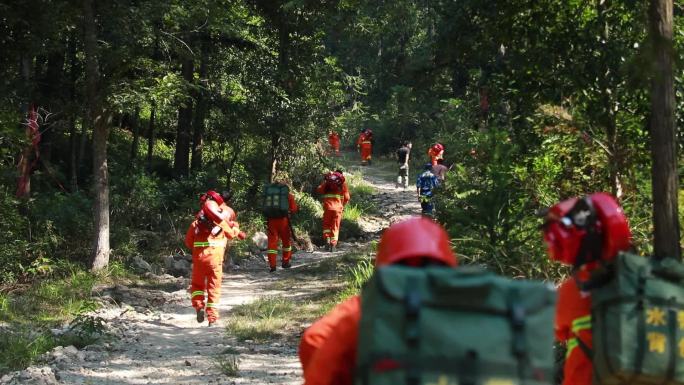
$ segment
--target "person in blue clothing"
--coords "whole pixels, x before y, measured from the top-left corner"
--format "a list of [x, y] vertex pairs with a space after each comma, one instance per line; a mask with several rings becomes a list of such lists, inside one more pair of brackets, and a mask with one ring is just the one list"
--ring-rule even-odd
[[416, 184], [418, 197], [421, 204], [422, 214], [430, 217], [434, 216], [434, 202], [433, 200], [434, 190], [439, 184], [439, 180], [436, 175], [432, 171], [432, 163], [428, 163], [424, 165], [424, 171], [418, 176]]

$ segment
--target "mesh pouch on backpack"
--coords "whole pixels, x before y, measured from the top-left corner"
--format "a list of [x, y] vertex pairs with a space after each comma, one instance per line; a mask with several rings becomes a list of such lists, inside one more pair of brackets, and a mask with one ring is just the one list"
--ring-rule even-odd
[[524, 384], [531, 385], [554, 384], [553, 327], [555, 308], [555, 292], [546, 283], [507, 279], [481, 269], [432, 267], [416, 268], [395, 265], [378, 268], [362, 292], [362, 316], [359, 328], [356, 385], [397, 384]]
[[264, 188], [262, 203], [262, 213], [268, 218], [282, 218], [288, 216], [289, 212], [289, 202], [288, 198], [289, 194], [289, 190], [288, 186], [281, 184], [267, 184]]
[[607, 274], [601, 280], [603, 284], [592, 290], [592, 316], [594, 383], [603, 385], [624, 384], [636, 385], [657, 384], [684, 384], [684, 265], [679, 261], [669, 258], [658, 260], [621, 252], [610, 266]]

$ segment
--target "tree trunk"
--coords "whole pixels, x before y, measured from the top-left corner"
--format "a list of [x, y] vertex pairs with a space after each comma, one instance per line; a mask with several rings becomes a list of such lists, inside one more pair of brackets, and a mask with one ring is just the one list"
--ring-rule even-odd
[[654, 52], [654, 63], [651, 88], [651, 117], [650, 121], [652, 164], [652, 181], [654, 232], [654, 252], [657, 257], [681, 257], [680, 244], [680, 225], [678, 221], [678, 187], [675, 115], [675, 102], [673, 72], [673, 0], [651, 0], [649, 9], [650, 31]]
[[134, 164], [137, 157], [139, 145], [140, 133], [140, 110], [138, 106], [135, 110], [130, 122], [133, 133], [133, 137], [132, 142], [130, 156], [131, 162], [130, 166]]
[[[192, 100], [188, 99], [185, 104], [179, 107], [176, 143], [176, 149], [174, 159], [174, 174], [178, 177], [183, 176], [187, 176], [189, 171], [190, 143], [192, 119]], [[192, 58], [187, 58], [183, 60], [181, 73], [183, 78], [189, 85], [193, 81], [194, 64]]]
[[69, 117], [69, 127], [70, 133], [69, 144], [70, 148], [69, 165], [69, 171], [70, 191], [74, 192], [78, 191], [78, 174], [77, 167], [78, 169], [77, 156], [77, 137], [78, 135], [76, 127], [75, 118], [73, 115]]
[[153, 100], [151, 106], [151, 111], [150, 118], [148, 126], [148, 132], [147, 155], [147, 165], [146, 167], [149, 174], [152, 170], [152, 161], [154, 144], [155, 136], [154, 126], [155, 124], [156, 104]]
[[76, 55], [77, 51], [75, 34], [72, 34], [69, 40], [69, 72], [70, 70], [69, 99], [70, 104], [69, 113], [69, 125], [70, 137], [69, 142], [70, 146], [69, 167], [70, 192], [74, 192], [78, 191], [78, 169], [79, 165], [78, 152], [78, 134], [76, 126], [77, 113], [76, 88], [76, 84], [79, 73], [77, 66], [77, 59]]
[[200, 88], [196, 95], [197, 100], [193, 125], [193, 134], [191, 168], [194, 172], [198, 170], [202, 167], [203, 143], [203, 137], [205, 129], [205, 121], [207, 109], [207, 95], [206, 88], [208, 85], [207, 76], [208, 58], [208, 50], [207, 43], [203, 41], [201, 49], [200, 70], [199, 69]]
[[101, 100], [99, 92], [99, 72], [97, 58], [97, 28], [93, 10], [93, 0], [83, 0], [85, 33], [84, 40], [84, 47], [86, 62], [85, 80], [86, 90], [86, 97], [89, 102], [89, 123], [93, 128], [93, 174], [95, 199], [94, 203], [95, 225], [94, 244], [91, 270], [96, 271], [108, 267], [110, 250], [109, 237], [109, 197], [107, 151], [107, 142], [109, 131], [106, 113], [101, 106]]

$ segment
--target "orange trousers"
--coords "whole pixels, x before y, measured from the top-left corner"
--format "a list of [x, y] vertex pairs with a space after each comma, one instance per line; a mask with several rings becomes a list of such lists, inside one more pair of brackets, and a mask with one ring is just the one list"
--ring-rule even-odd
[[[208, 321], [214, 323], [218, 318], [218, 312], [217, 308], [220, 298], [222, 274], [222, 266], [223, 258], [218, 256], [213, 256], [209, 257], [199, 258], [193, 260], [191, 277], [191, 284], [192, 306], [196, 309], [204, 309], [206, 306], [206, 312]], [[207, 295], [207, 299], [205, 304], [205, 291]]]
[[292, 253], [289, 223], [289, 219], [287, 217], [283, 218], [269, 218], [267, 224], [268, 248], [267, 252], [269, 265], [272, 268], [276, 267], [276, 263], [278, 251], [278, 241], [282, 242], [282, 263], [284, 264], [290, 261]]
[[338, 240], [340, 226], [343, 215], [343, 211], [333, 210], [325, 210], [323, 216], [323, 238], [326, 243], [329, 241], [332, 245], [336, 245]]
[[361, 144], [360, 148], [361, 154], [361, 159], [362, 161], [366, 161], [371, 159], [372, 148], [372, 144]]

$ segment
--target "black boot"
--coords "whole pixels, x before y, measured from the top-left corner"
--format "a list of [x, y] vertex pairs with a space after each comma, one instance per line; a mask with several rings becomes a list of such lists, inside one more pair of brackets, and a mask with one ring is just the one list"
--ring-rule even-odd
[[196, 312], [196, 319], [198, 323], [202, 323], [204, 321], [205, 317], [205, 310], [203, 309], [197, 309]]
[[272, 267], [270, 267], [270, 271], [271, 273], [276, 271], [276, 267], [274, 266]]
[[283, 262], [282, 264], [282, 268], [288, 269], [291, 268], [291, 264], [288, 260], [288, 262]]

